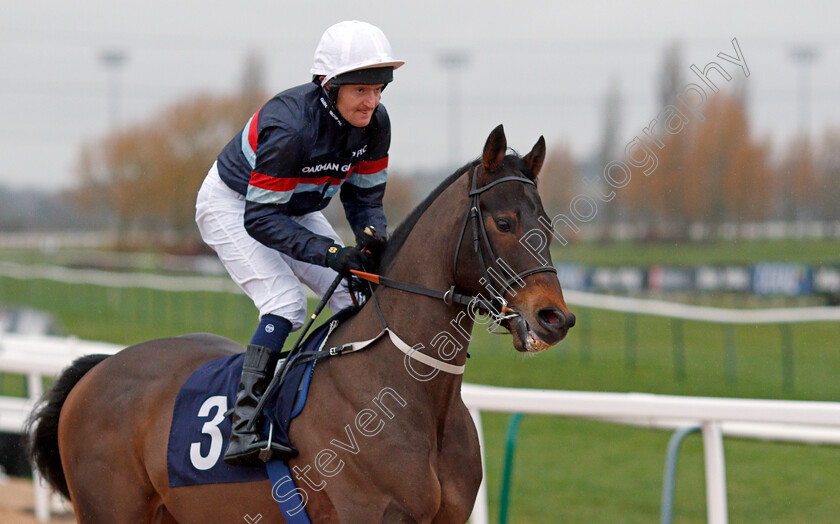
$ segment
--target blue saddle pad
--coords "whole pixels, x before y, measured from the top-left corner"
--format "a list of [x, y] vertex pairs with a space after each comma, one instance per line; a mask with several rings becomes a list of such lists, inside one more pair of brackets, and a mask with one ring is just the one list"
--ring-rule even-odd
[[[234, 405], [245, 354], [239, 353], [210, 361], [192, 373], [180, 390], [176, 399], [170, 431], [167, 454], [169, 485], [175, 487], [204, 484], [258, 481], [270, 478], [263, 463], [250, 466], [230, 466], [222, 460], [231, 430], [231, 418], [223, 414]], [[267, 436], [269, 423], [273, 425], [273, 440], [289, 446], [288, 432], [290, 421], [303, 410], [314, 365], [313, 361], [290, 368], [282, 385], [271, 393], [263, 409], [265, 422], [263, 433]], [[329, 321], [312, 333], [305, 341], [301, 351], [314, 351], [320, 348], [329, 331]]]

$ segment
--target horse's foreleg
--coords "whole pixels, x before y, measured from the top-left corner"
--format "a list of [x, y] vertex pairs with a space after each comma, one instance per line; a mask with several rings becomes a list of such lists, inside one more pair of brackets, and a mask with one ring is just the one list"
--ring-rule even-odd
[[380, 509], [358, 507], [340, 512], [340, 522], [359, 522], [372, 523], [379, 522], [383, 524], [424, 524], [431, 521], [427, 520], [420, 521], [411, 516], [404, 508], [395, 502], [390, 502], [384, 511]]
[[419, 522], [412, 517], [401, 507], [392, 501], [386, 509], [382, 516], [380, 522], [384, 524], [398, 523], [399, 524], [416, 524]]
[[180, 524], [174, 518], [167, 510], [165, 506], [161, 506], [157, 516], [153, 522], [156, 524]]

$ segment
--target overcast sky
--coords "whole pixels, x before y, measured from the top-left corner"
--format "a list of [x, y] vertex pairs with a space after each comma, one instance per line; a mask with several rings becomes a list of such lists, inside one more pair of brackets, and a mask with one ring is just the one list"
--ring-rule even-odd
[[[442, 170], [453, 152], [460, 163], [478, 155], [490, 129], [504, 122], [510, 145], [525, 153], [542, 133], [550, 144], [568, 142], [579, 159], [591, 154], [600, 139], [603, 99], [611, 81], [619, 83], [622, 97], [622, 142], [629, 141], [661, 110], [654, 90], [666, 44], [681, 41], [687, 81], [694, 81], [688, 66], [717, 61], [735, 78], [743, 79], [748, 94], [750, 118], [757, 136], [784, 142], [800, 123], [797, 102], [799, 70], [790, 53], [796, 45], [812, 46], [818, 53], [810, 69], [812, 130], [820, 131], [829, 125], [840, 126], [840, 34], [837, 3], [804, 1], [765, 2], [701, 1], [692, 2], [614, 1], [559, 2], [555, 0], [381, 2], [321, 0], [317, 2], [177, 0], [84, 0], [80, 2], [0, 0], [0, 186], [58, 191], [75, 183], [74, 167], [80, 145], [110, 131], [109, 72], [100, 56], [107, 50], [120, 50], [127, 58], [119, 70], [119, 121], [123, 124], [146, 120], [176, 101], [199, 92], [231, 92], [237, 88], [246, 55], [255, 50], [265, 59], [268, 89], [278, 91], [307, 81], [315, 44], [328, 26], [343, 19], [361, 19], [380, 26], [389, 38], [396, 57], [407, 61], [383, 97], [393, 122], [391, 171]], [[457, 153], [448, 146], [447, 75], [439, 56], [450, 51], [463, 53], [469, 60], [458, 72], [460, 129]], [[734, 56], [731, 39], [737, 38], [751, 73], [748, 79], [737, 66], [715, 58], [721, 52]]]

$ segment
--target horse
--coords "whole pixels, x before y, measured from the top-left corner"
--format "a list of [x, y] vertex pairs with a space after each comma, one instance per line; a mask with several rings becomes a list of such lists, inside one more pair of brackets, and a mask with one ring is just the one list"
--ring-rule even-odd
[[[480, 157], [449, 175], [395, 230], [381, 258], [380, 274], [391, 282], [410, 283], [402, 288], [380, 284], [359, 311], [330, 334], [330, 345], [369, 339], [381, 330], [383, 318], [394, 337], [380, 337], [363, 350], [317, 362], [305, 408], [290, 426], [289, 435], [300, 454], [289, 460], [311, 522], [463, 523], [470, 517], [483, 474], [476, 428], [459, 392], [472, 328], [491, 319], [511, 333], [514, 348], [520, 352], [538, 352], [561, 341], [576, 321], [566, 305], [550, 257], [546, 215], [536, 187], [547, 149], [542, 136], [525, 157], [508, 150], [503, 127], [491, 131]], [[30, 421], [30, 452], [35, 465], [49, 483], [72, 502], [78, 522], [114, 524], [220, 522], [285, 522], [269, 480], [170, 488], [167, 476], [167, 443], [176, 395], [192, 372], [209, 361], [244, 350], [238, 343], [213, 334], [193, 334], [140, 343], [111, 356], [84, 356], [63, 372]], [[397, 349], [397, 339], [413, 345], [408, 354]]]

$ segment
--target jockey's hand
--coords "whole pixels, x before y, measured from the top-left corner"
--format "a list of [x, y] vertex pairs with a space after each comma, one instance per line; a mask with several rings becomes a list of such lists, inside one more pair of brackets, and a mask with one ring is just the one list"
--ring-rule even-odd
[[327, 266], [333, 269], [342, 275], [346, 277], [352, 276], [350, 269], [354, 270], [365, 271], [365, 264], [369, 263], [368, 256], [356, 247], [343, 247], [338, 244], [334, 244], [327, 250], [326, 257]]
[[369, 252], [375, 261], [377, 260], [384, 250], [387, 244], [387, 234], [378, 232], [373, 226], [366, 226], [363, 231], [356, 236], [356, 240], [357, 246], [360, 250]]

